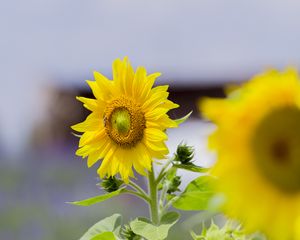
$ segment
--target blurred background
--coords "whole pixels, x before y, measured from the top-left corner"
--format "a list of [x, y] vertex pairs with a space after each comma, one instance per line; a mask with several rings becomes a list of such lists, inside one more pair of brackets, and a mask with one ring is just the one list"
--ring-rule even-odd
[[[170, 98], [184, 107], [170, 113], [172, 117], [179, 118], [194, 109], [193, 116], [178, 129], [170, 131], [168, 144], [172, 153], [182, 140], [196, 148], [196, 162], [203, 166], [209, 166], [215, 157], [207, 151], [205, 138], [214, 127], [201, 120], [195, 103], [199, 97], [208, 96], [224, 97], [223, 84], [241, 82], [269, 67], [283, 68], [288, 65], [300, 67], [300, 2], [296, 0], [255, 0], [249, 1], [229, 0], [225, 1], [215, 0], [154, 0], [150, 1], [134, 0], [90, 0], [86, 1], [46, 0], [33, 0], [21, 1], [13, 0], [0, 2], [0, 64], [1, 80], [0, 113], [0, 239], [7, 240], [66, 240], [78, 239], [95, 222], [115, 212], [123, 213], [125, 221], [148, 212], [144, 203], [125, 195], [89, 208], [70, 206], [64, 202], [83, 199], [102, 192], [97, 186], [96, 168], [88, 169], [84, 160], [74, 157], [78, 139], [71, 134], [70, 125], [83, 120], [88, 112], [75, 99], [76, 95], [91, 96], [84, 79], [92, 79], [94, 69], [111, 78], [111, 64], [114, 59], [128, 56], [133, 66], [144, 65], [150, 73], [163, 72], [157, 84], [170, 84]], [[170, 239], [189, 239], [189, 231], [180, 223], [172, 231]], [[182, 173], [184, 181], [182, 187], [196, 175]], [[196, 213], [185, 213], [186, 218]]]

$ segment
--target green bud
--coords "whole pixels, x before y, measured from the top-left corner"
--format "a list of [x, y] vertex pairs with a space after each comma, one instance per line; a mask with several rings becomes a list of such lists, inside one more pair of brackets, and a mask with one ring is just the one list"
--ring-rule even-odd
[[187, 164], [191, 163], [192, 160], [194, 156], [194, 148], [183, 143], [182, 143], [178, 145], [177, 148], [174, 158], [174, 161], [183, 164]]
[[121, 235], [123, 236], [125, 240], [141, 240], [142, 238], [138, 235], [137, 235], [134, 233], [129, 225], [124, 225], [124, 226], [121, 231]]
[[173, 193], [174, 192], [179, 191], [178, 187], [180, 186], [181, 182], [181, 178], [180, 176], [176, 176], [174, 177], [170, 180], [169, 185], [167, 192], [169, 194]]
[[258, 234], [246, 235], [243, 231], [240, 226], [237, 226], [230, 221], [227, 221], [225, 225], [221, 228], [212, 222], [209, 228], [208, 229], [204, 227], [201, 234], [197, 235], [193, 232], [192, 231], [192, 236], [194, 240], [255, 240], [266, 240], [263, 236]]
[[103, 179], [102, 184], [101, 182], [101, 187], [107, 192], [112, 192], [118, 190], [119, 188], [123, 183], [123, 181], [114, 177], [111, 177]]

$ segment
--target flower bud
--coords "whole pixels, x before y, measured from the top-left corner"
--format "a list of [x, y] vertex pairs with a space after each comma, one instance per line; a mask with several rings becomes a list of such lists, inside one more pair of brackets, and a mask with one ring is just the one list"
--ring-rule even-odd
[[169, 186], [167, 192], [169, 194], [173, 193], [180, 190], [177, 188], [180, 186], [181, 182], [181, 178], [180, 176], [177, 176], [173, 177], [173, 178], [169, 180]]
[[177, 148], [174, 158], [174, 161], [183, 164], [187, 164], [191, 163], [192, 160], [194, 156], [194, 148], [183, 143], [182, 143], [178, 145]]
[[114, 177], [110, 177], [103, 179], [103, 180], [101, 184], [101, 187], [107, 192], [112, 192], [118, 190], [119, 188], [123, 183], [123, 181], [118, 179]]
[[122, 229], [121, 233], [125, 240], [141, 240], [142, 238], [138, 235], [137, 235], [134, 233], [129, 225], [124, 225], [123, 229]]

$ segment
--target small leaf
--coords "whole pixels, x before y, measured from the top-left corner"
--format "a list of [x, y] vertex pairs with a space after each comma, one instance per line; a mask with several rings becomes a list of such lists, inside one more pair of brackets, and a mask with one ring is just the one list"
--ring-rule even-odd
[[173, 120], [179, 125], [183, 123], [189, 118], [193, 111], [190, 111], [188, 114], [181, 118]]
[[144, 222], [152, 224], [151, 220], [149, 218], [143, 217], [138, 217], [137, 219]]
[[133, 232], [147, 239], [148, 240], [162, 240], [167, 238], [169, 229], [176, 223], [179, 217], [179, 214], [175, 212], [171, 212], [166, 214], [162, 217], [161, 225], [157, 226], [143, 220], [144, 219], [138, 218], [136, 219], [130, 223], [130, 226]]
[[98, 203], [102, 202], [111, 198], [119, 195], [124, 192], [124, 188], [121, 188], [116, 191], [112, 192], [102, 195], [97, 196], [83, 200], [80, 201], [68, 202], [70, 204], [82, 206], [89, 206]]
[[182, 210], [206, 210], [212, 197], [214, 194], [214, 192], [212, 188], [212, 183], [215, 179], [213, 177], [209, 176], [202, 176], [198, 178], [189, 183], [185, 190], [172, 205], [176, 208]]
[[118, 235], [120, 231], [122, 219], [122, 216], [119, 214], [115, 214], [102, 220], [92, 226], [80, 239], [81, 240], [96, 240], [101, 239], [103, 238], [99, 238], [101, 234], [106, 233], [103, 235], [105, 240], [108, 240], [115, 239], [115, 235], [114, 238], [106, 238], [112, 235], [106, 232], [108, 232], [115, 233], [113, 234]]
[[111, 232], [104, 232], [102, 233], [101, 233], [91, 238], [90, 240], [116, 240], [115, 235]]
[[160, 223], [163, 224], [173, 224], [179, 219], [180, 215], [179, 213], [172, 211], [174, 212], [168, 212], [162, 216]]
[[196, 165], [192, 163], [188, 163], [190, 164], [173, 164], [174, 167], [178, 168], [183, 169], [194, 172], [202, 172], [200, 173], [206, 172], [210, 169], [206, 168], [204, 168]]

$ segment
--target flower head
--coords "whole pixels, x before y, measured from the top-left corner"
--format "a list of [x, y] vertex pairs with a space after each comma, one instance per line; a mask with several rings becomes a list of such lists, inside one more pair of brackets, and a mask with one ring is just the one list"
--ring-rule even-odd
[[240, 219], [248, 230], [254, 230], [259, 229], [266, 233], [271, 239], [278, 240], [284, 239], [299, 240], [296, 236], [300, 220], [300, 85], [299, 78], [295, 70], [289, 69], [284, 72], [270, 71], [257, 76], [247, 83], [230, 93], [226, 99], [207, 99], [200, 104], [205, 116], [217, 125], [217, 129], [210, 137], [209, 141], [210, 147], [217, 152], [218, 160], [211, 172], [220, 178], [217, 185], [217, 190], [223, 193], [227, 199], [224, 209], [228, 215]]
[[77, 97], [91, 113], [84, 122], [72, 126], [73, 129], [79, 132], [83, 132], [79, 142], [79, 148], [76, 153], [77, 155], [88, 158], [87, 163], [89, 168], [99, 160], [103, 159], [98, 171], [101, 178], [113, 176], [119, 173], [124, 181], [128, 182], [129, 178], [134, 176], [132, 169], [133, 167], [139, 174], [146, 175], [146, 170], [151, 171], [152, 158], [162, 159], [169, 152], [164, 142], [168, 138], [165, 132], [166, 128], [177, 127], [176, 123], [168, 117], [167, 112], [172, 109], [179, 106], [167, 99], [169, 94], [167, 85], [155, 87], [153, 85], [156, 79], [161, 74], [157, 73], [147, 75], [145, 68], [139, 66], [135, 72], [126, 58], [124, 60], [116, 59], [113, 64], [113, 80], [108, 79], [100, 73], [96, 72], [94, 74], [96, 81], [87, 81], [96, 99]]

